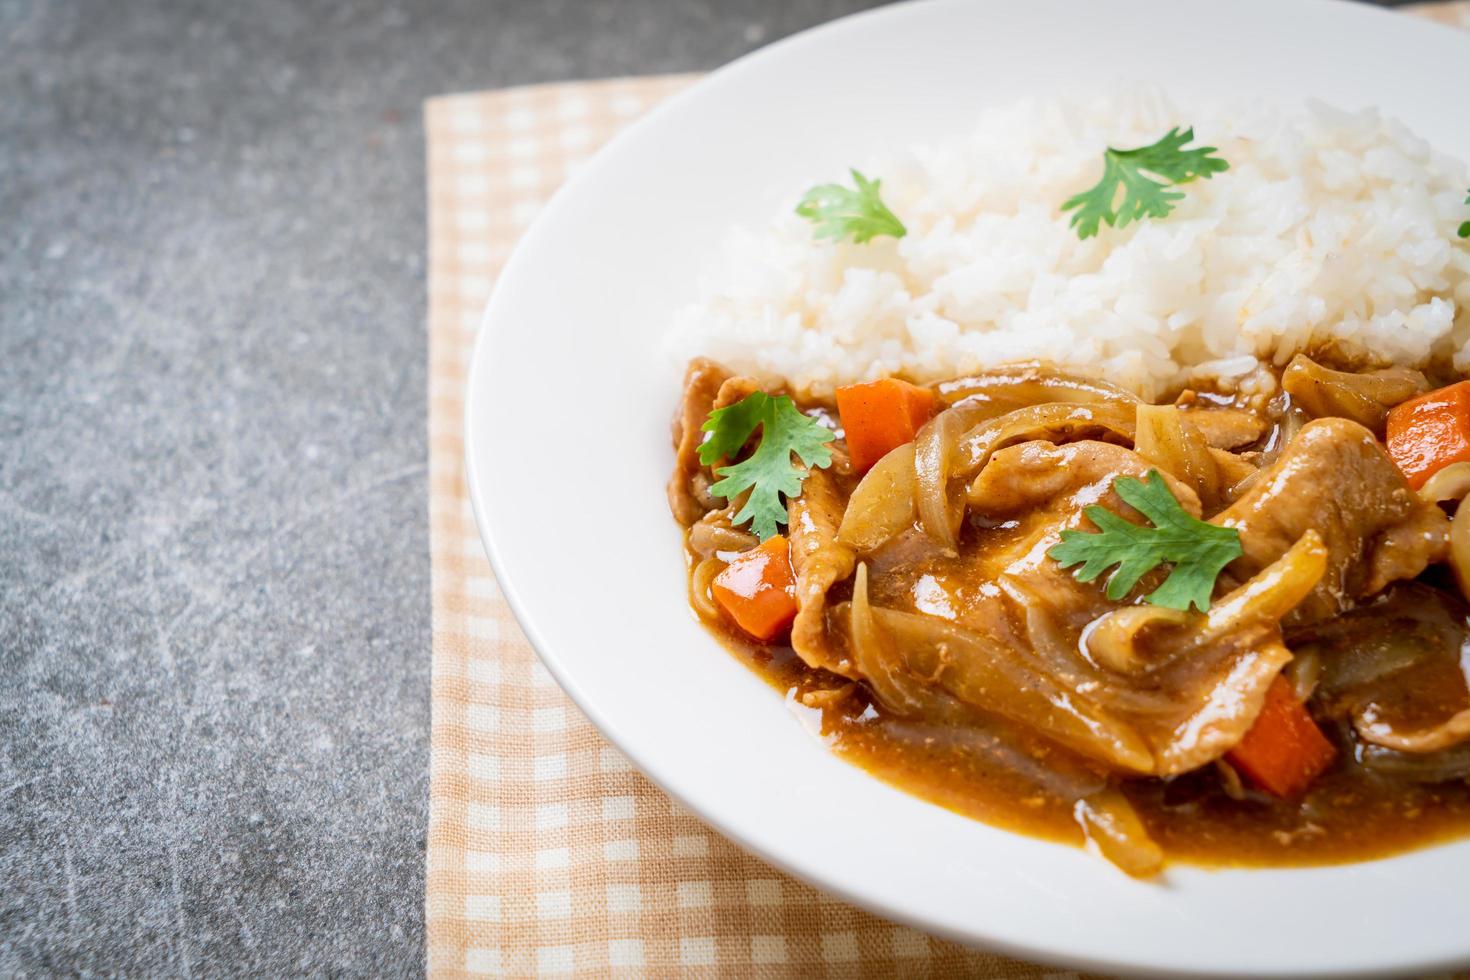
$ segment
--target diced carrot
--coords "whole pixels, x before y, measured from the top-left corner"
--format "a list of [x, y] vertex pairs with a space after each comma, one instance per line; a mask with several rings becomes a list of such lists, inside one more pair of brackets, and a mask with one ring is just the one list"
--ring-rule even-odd
[[746, 633], [763, 642], [774, 638], [792, 623], [799, 609], [795, 596], [795, 577], [790, 563], [788, 542], [784, 536], [775, 535], [755, 548], [736, 556], [713, 580], [711, 590], [715, 599], [726, 612]]
[[850, 458], [855, 470], [861, 474], [893, 449], [913, 440], [918, 430], [935, 414], [937, 399], [934, 391], [897, 379], [888, 379], [840, 387], [836, 391], [836, 400], [844, 429]]
[[1390, 411], [1387, 418], [1386, 443], [1388, 451], [1412, 487], [1417, 490], [1437, 471], [1451, 464], [1470, 460], [1470, 381], [1462, 381], [1403, 402]]
[[1301, 792], [1332, 763], [1337, 750], [1322, 733], [1286, 679], [1278, 675], [1268, 690], [1263, 708], [1252, 726], [1241, 740], [1227, 755], [1228, 761], [1263, 790], [1279, 797], [1291, 797]]

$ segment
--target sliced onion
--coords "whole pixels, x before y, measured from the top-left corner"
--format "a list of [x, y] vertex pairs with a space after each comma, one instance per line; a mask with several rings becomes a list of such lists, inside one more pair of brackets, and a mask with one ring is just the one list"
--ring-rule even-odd
[[1448, 594], [1421, 583], [1400, 584], [1373, 603], [1305, 631], [1303, 650], [1319, 653], [1324, 669], [1314, 697], [1330, 716], [1349, 716], [1360, 740], [1404, 753], [1434, 753], [1470, 740], [1470, 693], [1466, 686], [1464, 659], [1467, 631], [1464, 606]]
[[1323, 661], [1320, 652], [1313, 646], [1294, 651], [1293, 660], [1288, 665], [1284, 673], [1298, 699], [1303, 702], [1307, 702], [1315, 691], [1323, 673]]
[[1135, 449], [1140, 455], [1194, 489], [1207, 513], [1216, 509], [1224, 495], [1224, 482], [1218, 465], [1205, 438], [1189, 419], [1176, 406], [1139, 404], [1136, 409]]
[[1310, 419], [1306, 412], [1288, 400], [1283, 411], [1281, 420], [1277, 423], [1262, 452], [1259, 460], [1260, 472], [1263, 472], [1278, 460], [1287, 447]]
[[1229, 451], [1212, 447], [1209, 451], [1221, 479], [1224, 501], [1232, 502], [1240, 497], [1255, 481], [1261, 472], [1253, 463], [1239, 455]]
[[891, 538], [912, 526], [916, 518], [915, 493], [915, 450], [913, 442], [898, 447], [887, 454], [867, 472], [849, 498], [837, 535], [840, 542], [861, 552], [871, 551]]
[[1163, 867], [1163, 851], [1151, 837], [1132, 805], [1117, 789], [1107, 789], [1078, 801], [1074, 806], [1074, 818], [1083, 831], [1088, 848], [1133, 877], [1147, 877], [1158, 873]]
[[965, 500], [963, 492], [994, 452], [1016, 443], [1039, 439], [1060, 442], [1091, 437], [1131, 445], [1135, 427], [1133, 404], [1050, 402], [1018, 409], [993, 418], [987, 404], [961, 403], [935, 417], [918, 434], [915, 441], [916, 505], [920, 523], [932, 541], [953, 553], [956, 548]]
[[1378, 433], [1382, 432], [1388, 408], [1427, 389], [1427, 382], [1420, 372], [1404, 369], [1365, 373], [1339, 372], [1324, 367], [1305, 355], [1299, 353], [1291, 361], [1282, 377], [1282, 387], [1294, 401], [1316, 417], [1342, 417], [1357, 422]]
[[726, 563], [714, 557], [707, 557], [700, 561], [695, 567], [691, 575], [690, 588], [690, 600], [697, 613], [705, 619], [718, 621], [721, 617], [721, 612], [711, 593], [711, 585], [715, 577], [726, 567]]
[[1140, 651], [1140, 636], [1147, 628], [1160, 626], [1179, 627], [1190, 619], [1190, 613], [1152, 605], [1126, 606], [1109, 612], [1090, 623], [1083, 631], [1080, 642], [1082, 652], [1095, 665], [1118, 673], [1136, 674], [1147, 670], [1155, 664]]
[[741, 552], [749, 550], [759, 544], [759, 539], [753, 534], [732, 527], [723, 520], [713, 521], [707, 517], [691, 526], [688, 536], [689, 547], [697, 554], [705, 558], [718, 553]]
[[1425, 754], [1404, 753], [1374, 745], [1362, 746], [1359, 751], [1359, 763], [1369, 771], [1417, 782], [1434, 783], [1470, 779], [1470, 742], [1447, 750]]
[[1470, 708], [1461, 710], [1444, 721], [1427, 729], [1406, 731], [1389, 723], [1380, 721], [1376, 705], [1369, 703], [1355, 713], [1354, 726], [1360, 737], [1374, 744], [1405, 753], [1431, 753], [1451, 748], [1470, 740]]
[[1195, 632], [1190, 645], [1195, 647], [1221, 639], [1248, 626], [1277, 622], [1307, 597], [1321, 580], [1327, 568], [1328, 550], [1320, 534], [1310, 528], [1280, 557], [1243, 584], [1213, 603]]
[[[1365, 688], [1402, 671], [1415, 667], [1430, 652], [1419, 645], [1423, 638], [1411, 632], [1362, 631], [1355, 635], [1351, 633], [1342, 636], [1325, 648], [1328, 655], [1323, 661], [1323, 669], [1318, 679], [1323, 696], [1335, 700], [1344, 694]], [[1323, 650], [1321, 645], [1309, 644], [1303, 647], [1302, 654]]]
[[956, 500], [950, 489], [957, 443], [962, 434], [988, 413], [984, 405], [960, 405], [942, 412], [920, 429], [914, 441], [915, 503], [920, 522], [929, 538], [939, 546], [951, 552], [956, 551], [959, 527], [963, 518], [962, 501]]
[[[1328, 549], [1317, 531], [1309, 530], [1277, 560], [1221, 598], [1214, 600], [1206, 613], [1187, 617], [1166, 645], [1167, 657], [1145, 665], [1153, 669], [1232, 636], [1241, 638], [1263, 626], [1274, 625], [1308, 596], [1326, 572]], [[1088, 652], [1113, 658], [1125, 668], [1140, 658], [1132, 646], [1139, 632], [1146, 626], [1168, 629], [1171, 617], [1162, 614], [1130, 613], [1130, 609], [1148, 609], [1153, 607], [1129, 607], [1104, 616], [1087, 636]], [[1117, 616], [1115, 624], [1102, 622]], [[1111, 642], [1116, 649], [1106, 649]]]
[[1460, 462], [1449, 465], [1438, 471], [1427, 480], [1418, 492], [1419, 498], [1428, 503], [1463, 499], [1470, 491], [1470, 462]]
[[893, 644], [875, 620], [868, 596], [868, 578], [865, 563], [858, 563], [849, 611], [851, 656], [860, 676], [868, 685], [880, 703], [894, 713], [911, 717], [924, 714], [937, 706], [938, 697], [929, 691], [921, 681], [906, 672], [902, 658], [893, 648]]
[[902, 656], [911, 675], [933, 680], [960, 701], [1022, 723], [1084, 754], [1129, 772], [1148, 773], [1153, 770], [1153, 757], [1139, 735], [1104, 708], [1066, 688], [1018, 652], [989, 637], [927, 615], [875, 608], [874, 617]]
[[1135, 434], [1135, 409], [1133, 404], [1050, 402], [1019, 409], [975, 426], [961, 437], [956, 453], [955, 475], [967, 480], [980, 470], [994, 452], [1016, 443], [1037, 439], [1060, 442], [1091, 438], [1131, 445]]
[[1376, 600], [1338, 617], [1297, 631], [1294, 638], [1298, 660], [1314, 655], [1322, 665], [1314, 692], [1321, 703], [1354, 711], [1358, 705], [1372, 699], [1375, 687], [1438, 659], [1457, 661], [1465, 639], [1464, 612], [1458, 601], [1446, 592], [1418, 583], [1398, 584]]
[[1043, 402], [1117, 402], [1121, 404], [1136, 404], [1140, 399], [1134, 393], [1109, 383], [1059, 371], [1039, 362], [1020, 362], [939, 384], [939, 392], [942, 399], [951, 404], [971, 399], [1018, 406]]

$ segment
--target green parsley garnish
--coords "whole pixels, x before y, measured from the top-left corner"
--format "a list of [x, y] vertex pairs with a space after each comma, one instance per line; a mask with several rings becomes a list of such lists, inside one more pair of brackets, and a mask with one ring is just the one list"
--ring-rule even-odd
[[[730, 500], [749, 489], [748, 500], [731, 521], [736, 527], [750, 520], [753, 531], [763, 542], [777, 533], [777, 526], [787, 521], [784, 499], [798, 496], [811, 467], [828, 467], [832, 461], [829, 445], [835, 434], [815, 419], [801, 413], [788, 396], [771, 396], [757, 390], [729, 407], [712, 411], [701, 429], [711, 434], [699, 449], [699, 459], [706, 466], [738, 454], [759, 426], [762, 434], [757, 448], [747, 459], [715, 470], [722, 479], [709, 487], [710, 493]], [[794, 453], [803, 465], [793, 464]]]
[[[1458, 236], [1462, 238], [1470, 238], [1470, 219], [1460, 225], [1458, 229]], [[1470, 204], [1470, 195], [1468, 193], [1464, 203]]]
[[857, 190], [852, 190], [836, 183], [819, 185], [806, 192], [795, 210], [798, 215], [815, 223], [815, 238], [840, 240], [848, 236], [855, 244], [863, 244], [877, 236], [887, 235], [897, 239], [906, 235], [906, 228], [880, 199], [880, 181], [867, 179], [853, 168], [851, 173]]
[[1083, 563], [1075, 577], [1082, 582], [1092, 581], [1113, 565], [1119, 566], [1108, 580], [1106, 596], [1115, 602], [1123, 598], [1147, 572], [1166, 562], [1174, 565], [1165, 582], [1143, 598], [1153, 605], [1184, 611], [1192, 605], [1203, 611], [1209, 609], [1211, 593], [1220, 571], [1243, 552], [1236, 528], [1220, 527], [1195, 518], [1182, 508], [1157, 470], [1150, 470], [1144, 483], [1132, 477], [1119, 477], [1113, 484], [1118, 496], [1152, 522], [1152, 528], [1135, 524], [1098, 505], [1088, 506], [1083, 513], [1101, 530], [1096, 534], [1072, 529], [1061, 531], [1061, 541], [1046, 552], [1064, 568]]
[[[1145, 217], [1161, 218], [1168, 215], [1183, 194], [1168, 188], [1201, 177], [1208, 179], [1214, 174], [1228, 169], [1228, 162], [1209, 155], [1217, 151], [1212, 146], [1184, 151], [1183, 146], [1194, 138], [1192, 127], [1181, 133], [1177, 126], [1154, 144], [1130, 150], [1106, 149], [1104, 175], [1094, 187], [1071, 198], [1062, 205], [1062, 211], [1077, 209], [1069, 222], [1084, 240], [1097, 234], [1100, 222], [1120, 228]], [[1114, 203], [1120, 187], [1124, 190], [1121, 203], [1115, 210]]]

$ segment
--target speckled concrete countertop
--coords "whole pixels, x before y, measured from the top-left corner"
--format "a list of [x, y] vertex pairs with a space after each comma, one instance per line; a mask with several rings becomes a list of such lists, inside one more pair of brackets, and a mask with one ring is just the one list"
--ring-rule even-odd
[[356, 2], [130, 0], [0, 0], [0, 545], [0, 974], [418, 974], [423, 966], [423, 867], [428, 769], [429, 617], [425, 475], [424, 181], [420, 102], [432, 94], [552, 80], [710, 68], [774, 38], [863, 5], [860, 0]]

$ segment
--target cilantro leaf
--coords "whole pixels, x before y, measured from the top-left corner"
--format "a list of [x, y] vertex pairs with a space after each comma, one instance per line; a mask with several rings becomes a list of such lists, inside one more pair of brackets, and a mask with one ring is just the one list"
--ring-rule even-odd
[[[1217, 151], [1213, 146], [1184, 150], [1183, 146], [1194, 139], [1192, 127], [1182, 132], [1175, 126], [1155, 144], [1130, 150], [1106, 149], [1103, 177], [1095, 186], [1067, 200], [1062, 206], [1062, 211], [1077, 209], [1069, 221], [1083, 240], [1096, 235], [1101, 223], [1120, 228], [1145, 217], [1164, 218], [1184, 194], [1167, 188], [1201, 177], [1208, 179], [1215, 173], [1227, 170], [1229, 166], [1223, 159], [1210, 156]], [[1120, 186], [1124, 192], [1121, 203], [1114, 207]]]
[[1242, 553], [1238, 529], [1209, 524], [1190, 515], [1178, 502], [1157, 470], [1151, 470], [1143, 482], [1131, 477], [1119, 477], [1113, 484], [1118, 496], [1152, 522], [1153, 527], [1139, 526], [1100, 506], [1088, 506], [1083, 513], [1100, 529], [1098, 533], [1064, 529], [1060, 541], [1046, 553], [1064, 568], [1082, 563], [1075, 575], [1079, 581], [1092, 581], [1113, 565], [1118, 567], [1107, 582], [1106, 597], [1115, 601], [1122, 599], [1145, 574], [1164, 562], [1174, 564], [1166, 580], [1144, 599], [1154, 605], [1185, 611], [1192, 605], [1203, 611], [1209, 609], [1211, 593], [1220, 571]]
[[[710, 493], [730, 500], [750, 489], [750, 496], [731, 521], [736, 527], [751, 521], [751, 528], [763, 542], [777, 533], [777, 526], [787, 521], [784, 499], [798, 496], [811, 467], [828, 467], [832, 461], [829, 444], [835, 434], [815, 419], [801, 413], [788, 396], [772, 396], [757, 390], [729, 407], [713, 410], [701, 428], [711, 434], [699, 448], [700, 462], [709, 465], [737, 454], [759, 427], [762, 433], [757, 448], [747, 459], [716, 469], [715, 474], [723, 478], [709, 487]], [[802, 465], [794, 464], [791, 455], [795, 454]]]
[[906, 235], [906, 228], [880, 199], [880, 180], [868, 180], [854, 168], [851, 172], [856, 190], [851, 190], [839, 184], [825, 184], [816, 186], [807, 191], [795, 209], [798, 215], [816, 224], [815, 235], [817, 239], [841, 239], [848, 236], [855, 244], [863, 244], [877, 236], [887, 235], [897, 239]]
[[[1460, 225], [1458, 229], [1458, 236], [1461, 238], [1470, 238], [1470, 219]], [[1468, 193], [1464, 203], [1470, 204], [1470, 195]]]

